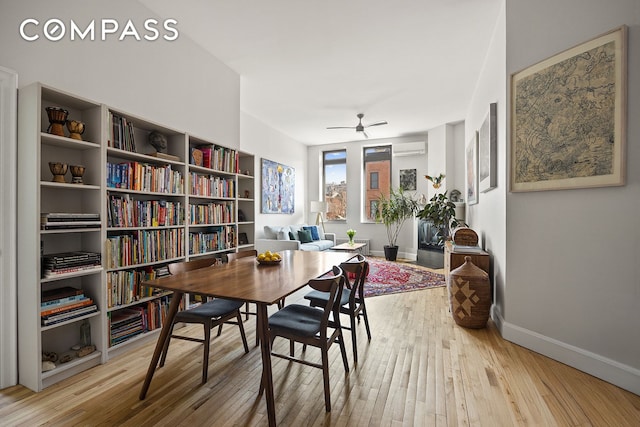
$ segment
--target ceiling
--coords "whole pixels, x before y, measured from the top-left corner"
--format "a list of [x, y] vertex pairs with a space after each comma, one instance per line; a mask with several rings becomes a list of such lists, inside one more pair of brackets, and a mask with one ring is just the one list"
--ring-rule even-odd
[[397, 137], [418, 134], [443, 124], [463, 121], [487, 52], [500, 9], [502, 0], [297, 0], [140, 0], [143, 4], [161, 17], [177, 19], [181, 37], [189, 37], [241, 75], [241, 109], [273, 128], [307, 145], [343, 142], [361, 139], [353, 129], [327, 130], [326, 126], [355, 126], [358, 120], [355, 114], [364, 113], [363, 124], [386, 120], [390, 124], [367, 129], [370, 139]]

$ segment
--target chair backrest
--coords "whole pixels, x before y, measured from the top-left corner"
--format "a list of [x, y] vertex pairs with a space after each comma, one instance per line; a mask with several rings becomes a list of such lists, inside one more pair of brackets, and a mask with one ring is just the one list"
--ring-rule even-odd
[[204, 258], [200, 258], [193, 260], [173, 263], [168, 265], [169, 271], [171, 274], [175, 274], [187, 271], [190, 271], [211, 266], [216, 265], [218, 261], [216, 257], [208, 257]]
[[312, 289], [330, 294], [326, 304], [323, 308], [324, 313], [323, 314], [321, 326], [321, 334], [326, 334], [327, 325], [328, 323], [329, 315], [333, 310], [334, 319], [339, 319], [340, 301], [345, 278], [343, 271], [339, 266], [334, 266], [331, 272], [333, 275], [324, 274], [323, 276], [310, 280], [308, 284]]
[[366, 259], [362, 254], [358, 254], [357, 256], [347, 261], [340, 264], [345, 276], [345, 286], [351, 290], [350, 298], [350, 302], [354, 302], [357, 297], [361, 299], [364, 298], [364, 283], [368, 274], [369, 268], [369, 264]]
[[238, 252], [230, 253], [227, 254], [227, 258], [228, 262], [231, 262], [240, 258], [247, 257], [257, 257], [258, 253], [257, 254], [257, 250], [246, 250]]

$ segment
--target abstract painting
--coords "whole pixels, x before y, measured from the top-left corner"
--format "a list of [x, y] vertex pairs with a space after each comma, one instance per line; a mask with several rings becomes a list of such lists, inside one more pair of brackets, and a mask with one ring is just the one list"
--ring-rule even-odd
[[272, 213], [293, 214], [295, 206], [295, 168], [262, 158], [261, 191], [262, 195], [261, 206], [261, 213]]
[[624, 185], [625, 175], [624, 151], [626, 142], [626, 48], [627, 30], [625, 26], [558, 54], [511, 76], [511, 191], [534, 191]]
[[416, 190], [417, 184], [417, 169], [401, 169], [399, 173], [400, 187], [404, 190], [412, 190], [410, 191]]
[[478, 132], [473, 132], [473, 137], [466, 147], [466, 189], [466, 199], [467, 205], [472, 205], [478, 203], [478, 177], [477, 168], [478, 160], [477, 156], [478, 138]]

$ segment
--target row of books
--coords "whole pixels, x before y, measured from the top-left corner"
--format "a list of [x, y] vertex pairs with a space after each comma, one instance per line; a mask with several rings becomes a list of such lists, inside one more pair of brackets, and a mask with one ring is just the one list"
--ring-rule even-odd
[[168, 269], [166, 266], [154, 269], [149, 267], [139, 270], [126, 270], [107, 272], [107, 305], [109, 308], [132, 303], [141, 299], [155, 295], [164, 291], [150, 287], [143, 286], [142, 282], [164, 276], [169, 274]]
[[110, 147], [124, 150], [134, 152], [136, 151], [135, 141], [133, 129], [133, 123], [126, 118], [109, 112], [109, 121], [110, 125], [109, 130], [108, 147]]
[[167, 314], [170, 300], [169, 295], [156, 300], [150, 301], [145, 304], [127, 308], [110, 313], [109, 319], [110, 341], [110, 347], [119, 344], [139, 334], [159, 328], [164, 324]]
[[111, 195], [107, 197], [108, 217], [108, 227], [152, 227], [182, 225], [184, 221], [184, 213], [181, 202], [177, 202], [162, 200], [140, 200], [132, 199], [130, 195], [126, 194], [121, 196], [117, 195]]
[[218, 226], [212, 227], [210, 231], [202, 232], [189, 232], [189, 255], [199, 254], [234, 248], [236, 245], [235, 227], [231, 226]]
[[81, 251], [70, 252], [47, 254], [42, 256], [42, 278], [48, 278], [58, 276], [64, 274], [101, 268], [102, 259], [100, 253]]
[[234, 214], [234, 205], [231, 201], [224, 203], [192, 204], [189, 205], [190, 215], [190, 224], [194, 225], [203, 224], [208, 224], [229, 223], [234, 222], [235, 215]]
[[93, 228], [100, 228], [100, 213], [41, 213], [41, 229], [45, 230], [68, 229]]
[[199, 146], [190, 148], [190, 164], [220, 171], [235, 173], [238, 173], [239, 169], [239, 153], [235, 150], [218, 146]]
[[41, 323], [43, 326], [47, 326], [59, 323], [89, 314], [97, 311], [97, 306], [92, 299], [84, 295], [84, 290], [68, 286], [42, 292], [41, 297], [41, 305], [40, 309]]
[[119, 188], [137, 191], [154, 192], [168, 194], [184, 194], [184, 180], [181, 172], [172, 169], [172, 165], [155, 165], [133, 161], [131, 162], [113, 163], [107, 162], [107, 187], [112, 188]]
[[138, 230], [108, 237], [105, 246], [105, 255], [107, 262], [107, 268], [117, 268], [146, 263], [150, 263], [184, 256], [184, 229], [163, 229], [161, 230]]
[[191, 195], [211, 197], [218, 197], [231, 198], [235, 197], [235, 180], [231, 178], [223, 178], [215, 176], [196, 174], [198, 173], [189, 173], [189, 192]]

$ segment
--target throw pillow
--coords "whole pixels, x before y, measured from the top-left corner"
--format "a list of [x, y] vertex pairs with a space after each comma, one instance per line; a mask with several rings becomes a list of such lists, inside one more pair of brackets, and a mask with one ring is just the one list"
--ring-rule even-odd
[[318, 232], [318, 227], [316, 226], [306, 226], [305, 225], [304, 230], [310, 231], [312, 239], [312, 240], [316, 241], [320, 240]]
[[293, 232], [291, 231], [288, 232], [289, 238], [289, 240], [297, 240]]
[[277, 239], [277, 234], [282, 228], [282, 226], [271, 226], [265, 225], [264, 228], [265, 239]]
[[301, 243], [308, 243], [312, 242], [311, 232], [308, 230], [300, 230], [298, 233], [299, 239]]
[[279, 231], [277, 235], [277, 240], [290, 240], [289, 234], [290, 234], [287, 230], [283, 229]]

